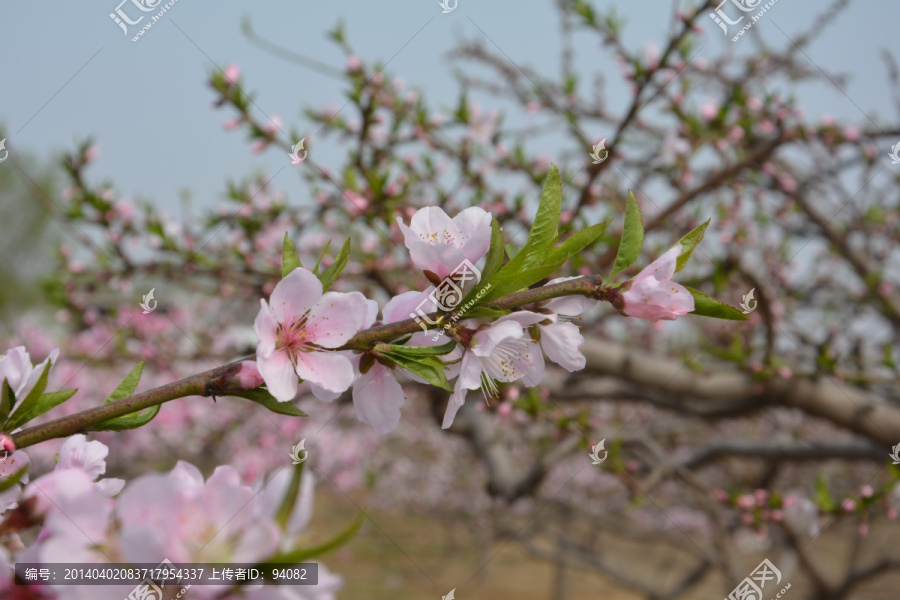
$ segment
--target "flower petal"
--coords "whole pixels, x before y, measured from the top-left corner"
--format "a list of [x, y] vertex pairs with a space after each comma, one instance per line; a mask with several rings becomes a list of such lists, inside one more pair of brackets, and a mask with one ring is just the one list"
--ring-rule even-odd
[[264, 299], [260, 299], [261, 307], [259, 312], [254, 322], [254, 330], [258, 338], [257, 352], [258, 358], [270, 356], [274, 351], [277, 340], [277, 330], [278, 324], [268, 305]]
[[359, 292], [342, 293], [338, 292], [327, 292], [322, 296], [320, 301], [311, 309], [305, 329], [308, 335], [308, 341], [319, 345], [325, 348], [336, 348], [341, 346], [358, 332], [363, 326], [367, 315], [368, 307], [365, 296]]
[[524, 332], [522, 326], [514, 320], [509, 320], [502, 321], [499, 319], [488, 328], [478, 332], [473, 337], [474, 343], [469, 350], [479, 357], [485, 358], [494, 354], [495, 350], [499, 344], [508, 339], [512, 339], [521, 338]]
[[658, 281], [669, 280], [674, 276], [677, 259], [682, 247], [680, 243], [672, 247], [640, 272], [633, 280], [638, 281], [651, 276], [655, 277]]
[[276, 285], [270, 297], [270, 305], [276, 320], [280, 323], [290, 323], [303, 315], [310, 309], [315, 306], [322, 296], [322, 286], [318, 278], [308, 270], [301, 268], [296, 268]]
[[268, 391], [280, 402], [290, 401], [295, 397], [298, 387], [297, 373], [286, 351], [282, 350], [276, 350], [270, 356], [257, 356], [257, 366], [266, 384]]
[[305, 380], [317, 385], [330, 392], [342, 392], [348, 389], [353, 383], [356, 375], [349, 359], [340, 353], [328, 352], [298, 352], [296, 370], [298, 375]]
[[359, 421], [369, 425], [379, 434], [389, 433], [399, 422], [401, 415], [400, 409], [404, 402], [404, 393], [402, 388], [395, 378], [390, 369], [377, 362], [365, 374], [361, 374], [353, 385], [353, 401]]
[[448, 429], [452, 424], [458, 411], [464, 404], [468, 391], [465, 386], [460, 385], [460, 381], [457, 381], [456, 387], [449, 399], [442, 424], [442, 429]]
[[578, 371], [585, 367], [586, 359], [579, 349], [584, 345], [585, 341], [578, 327], [570, 322], [562, 322], [539, 327], [541, 334], [541, 345], [543, 350], [549, 358], [570, 372]]

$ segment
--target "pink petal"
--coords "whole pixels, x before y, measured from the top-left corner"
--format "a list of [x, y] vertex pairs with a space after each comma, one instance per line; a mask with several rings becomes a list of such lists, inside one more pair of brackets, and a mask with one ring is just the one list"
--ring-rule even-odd
[[365, 296], [358, 292], [343, 293], [337, 292], [326, 292], [310, 311], [306, 328], [309, 342], [315, 343], [325, 348], [336, 348], [341, 346], [358, 332], [363, 326], [367, 315], [368, 307]]
[[348, 389], [353, 383], [356, 375], [349, 359], [340, 353], [328, 352], [302, 352], [297, 355], [297, 361], [296, 370], [298, 375], [305, 380], [317, 385], [330, 392], [342, 392]]
[[545, 320], [556, 321], [556, 315], [539, 313], [528, 311], [518, 311], [502, 316], [495, 321], [495, 324], [507, 321], [513, 321], [519, 324], [524, 328], [526, 328]]
[[659, 281], [668, 280], [674, 275], [677, 258], [682, 249], [682, 244], [676, 244], [662, 255], [641, 271], [633, 280], [638, 281], [653, 276]]
[[322, 401], [327, 402], [331, 402], [341, 396], [342, 392], [332, 392], [325, 389], [313, 383], [309, 383], [310, 387], [310, 390], [316, 398]]
[[468, 391], [465, 386], [460, 385], [460, 382], [458, 381], [455, 389], [449, 399], [442, 424], [442, 429], [448, 429], [452, 424], [458, 411], [464, 404]]
[[322, 296], [322, 286], [318, 278], [309, 271], [298, 267], [276, 285], [270, 297], [270, 305], [276, 320], [280, 323], [290, 323], [303, 315], [309, 310], [315, 306]]
[[474, 335], [474, 344], [469, 350], [479, 357], [484, 358], [493, 355], [497, 346], [506, 340], [521, 338], [523, 334], [523, 329], [521, 325], [514, 320], [507, 320], [503, 321], [499, 320], [493, 324], [489, 328], [479, 332]]
[[359, 421], [369, 424], [379, 434], [389, 433], [399, 422], [401, 415], [400, 409], [404, 402], [404, 393], [402, 388], [395, 378], [391, 370], [380, 363], [375, 363], [366, 374], [361, 374], [353, 386], [353, 400]]
[[570, 372], [580, 370], [585, 367], [586, 359], [579, 349], [584, 345], [585, 341], [578, 327], [570, 322], [562, 322], [540, 327], [542, 348], [549, 358]]
[[[432, 285], [425, 292], [413, 291], [406, 292], [398, 295], [389, 300], [382, 310], [383, 323], [392, 323], [411, 318], [410, 314], [415, 312], [421, 302], [428, 297], [428, 295], [433, 289]], [[432, 312], [434, 304], [430, 303], [425, 303], [422, 307], [423, 312]]]
[[277, 340], [277, 330], [278, 324], [265, 300], [260, 299], [261, 307], [254, 323], [254, 330], [259, 340], [257, 348], [257, 352], [258, 358], [269, 356], [274, 352]]
[[269, 393], [280, 402], [291, 401], [296, 395], [298, 387], [297, 373], [299, 372], [299, 365], [296, 373], [286, 350], [278, 350], [267, 356], [257, 356], [257, 364], [259, 371], [265, 382]]

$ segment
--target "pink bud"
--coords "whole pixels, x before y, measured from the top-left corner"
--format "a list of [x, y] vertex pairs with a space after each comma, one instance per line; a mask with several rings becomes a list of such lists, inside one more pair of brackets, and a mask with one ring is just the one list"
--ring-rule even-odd
[[856, 508], [856, 502], [852, 499], [847, 499], [842, 503], [842, 507], [845, 512], [853, 512]]
[[235, 64], [230, 64], [225, 67], [224, 73], [224, 78], [227, 84], [231, 85], [235, 83], [240, 77], [240, 68]]
[[843, 135], [846, 140], [853, 143], [858, 142], [860, 138], [860, 134], [858, 129], [852, 126], [847, 126], [843, 131]]
[[716, 499], [723, 502], [727, 500], [728, 496], [726, 490], [719, 488], [714, 491], [714, 494], [716, 498]]
[[1, 449], [8, 453], [15, 451], [15, 445], [12, 439], [8, 435], [4, 433], [0, 433], [0, 449]]
[[362, 64], [359, 58], [354, 55], [349, 55], [346, 60], [346, 70], [349, 72], [356, 72], [361, 70]]
[[869, 498], [873, 496], [874, 492], [874, 491], [871, 485], [865, 485], [861, 490], [860, 495], [865, 498]]

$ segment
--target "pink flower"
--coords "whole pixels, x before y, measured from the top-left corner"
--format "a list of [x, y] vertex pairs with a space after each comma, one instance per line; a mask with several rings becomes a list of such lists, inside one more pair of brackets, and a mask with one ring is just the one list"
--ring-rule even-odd
[[7, 453], [14, 452], [15, 450], [15, 446], [14, 442], [11, 437], [5, 434], [0, 433], [0, 449]]
[[489, 248], [491, 235], [491, 215], [480, 207], [471, 207], [464, 210], [451, 219], [441, 208], [433, 206], [420, 209], [413, 216], [408, 227], [399, 216], [397, 220], [404, 236], [404, 242], [410, 253], [413, 263], [421, 269], [431, 271], [442, 279], [449, 275], [465, 260], [475, 263], [485, 256]]
[[694, 310], [694, 301], [687, 289], [671, 280], [675, 272], [676, 262], [682, 246], [677, 244], [640, 272], [632, 281], [625, 284], [629, 288], [622, 293], [625, 302], [624, 311], [627, 315], [649, 320], [655, 322], [661, 320], [673, 320]]
[[245, 389], [252, 389], [260, 386], [265, 382], [259, 372], [257, 365], [255, 361], [242, 361], [240, 368], [236, 376], [239, 378], [241, 387]]
[[860, 134], [859, 130], [855, 127], [851, 126], [846, 126], [843, 131], [843, 137], [848, 141], [853, 143], [858, 142], [860, 138]]
[[496, 381], [509, 382], [521, 379], [530, 387], [536, 386], [543, 378], [544, 360], [537, 343], [526, 334], [525, 327], [544, 319], [545, 315], [523, 311], [501, 317], [488, 327], [474, 334], [470, 346], [463, 356], [456, 385], [448, 403], [442, 426], [444, 430], [451, 426], [456, 414], [464, 403], [468, 390], [481, 388], [485, 398], [499, 398]]
[[241, 72], [239, 67], [235, 64], [230, 64], [225, 67], [224, 73], [224, 78], [226, 83], [230, 85], [235, 83], [240, 77]]
[[362, 67], [362, 63], [358, 57], [354, 55], [349, 55], [346, 60], [346, 70], [351, 73], [360, 71]]
[[[552, 320], [549, 324], [539, 323], [540, 339], [541, 348], [551, 360], [571, 372], [583, 369], [586, 364], [586, 360], [580, 349], [584, 345], [585, 341], [578, 326], [566, 319], [576, 317], [597, 305], [598, 301], [582, 296], [573, 295], [556, 298], [547, 303], [546, 308], [552, 311], [553, 315], [544, 315], [545, 319]], [[572, 279], [577, 277], [564, 277], [551, 280], [546, 286]]]
[[10, 349], [5, 355], [0, 355], [0, 385], [5, 379], [14, 394], [18, 404], [28, 395], [35, 385], [49, 362], [55, 364], [60, 350], [54, 349], [44, 361], [36, 366], [32, 365], [29, 354], [23, 345]]
[[275, 286], [270, 298], [271, 306], [261, 299], [261, 308], [253, 325], [259, 339], [257, 349], [257, 367], [269, 391], [279, 402], [291, 401], [297, 393], [299, 377], [328, 391], [338, 393], [347, 390], [354, 381], [353, 369], [348, 357], [328, 350], [340, 347], [361, 329], [366, 315], [366, 298], [360, 293], [323, 292], [318, 278], [306, 269], [297, 268]]

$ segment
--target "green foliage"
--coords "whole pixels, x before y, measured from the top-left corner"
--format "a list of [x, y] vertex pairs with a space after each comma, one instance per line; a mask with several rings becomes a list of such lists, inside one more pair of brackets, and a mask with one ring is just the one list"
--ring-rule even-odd
[[626, 212], [623, 230], [614, 266], [608, 281], [612, 280], [614, 276], [631, 266], [638, 257], [642, 248], [644, 237], [641, 212], [631, 191], [626, 201]]
[[282, 256], [282, 278], [286, 277], [291, 272], [297, 268], [303, 268], [298, 254], [286, 231], [284, 238]]
[[691, 256], [694, 250], [703, 238], [711, 219], [706, 221], [684, 236], [679, 242], [682, 246], [676, 262], [675, 272], [679, 271], [684, 267]]
[[723, 302], [710, 297], [704, 293], [690, 287], [685, 286], [694, 298], [695, 308], [692, 314], [700, 316], [729, 320], [744, 321], [749, 319], [749, 317], [736, 308]]
[[323, 292], [327, 291], [344, 269], [348, 263], [350, 254], [351, 244], [349, 236], [342, 246], [333, 264], [324, 271], [319, 278], [322, 284]]
[[257, 388], [237, 392], [233, 392], [229, 395], [243, 398], [254, 402], [273, 412], [289, 416], [304, 417], [309, 416], [299, 409], [291, 402], [280, 402], [266, 390], [262, 388]]
[[[111, 419], [91, 427], [91, 430], [100, 431], [120, 431], [137, 428], [148, 424], [158, 413], [162, 405], [158, 404], [150, 407]], [[105, 405], [128, 397], [134, 394], [141, 377], [144, 364], [143, 360], [135, 366], [104, 402]]]
[[429, 383], [448, 391], [453, 391], [444, 372], [446, 365], [434, 352], [426, 353], [425, 349], [430, 350], [436, 348], [445, 353], [450, 352], [455, 345], [454, 341], [442, 346], [434, 347], [411, 347], [388, 344], [377, 344], [373, 350], [373, 354], [399, 366], [417, 375]]

